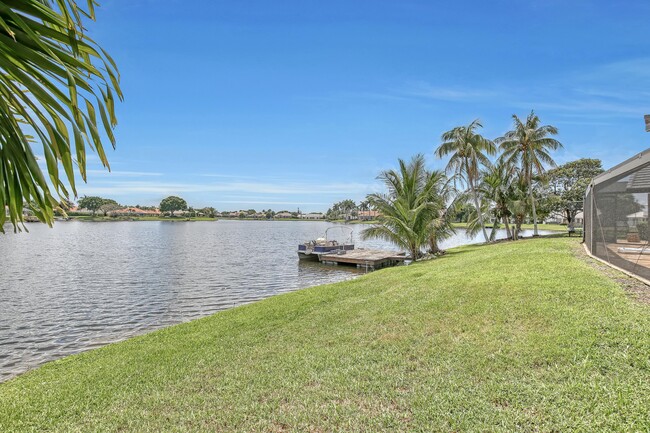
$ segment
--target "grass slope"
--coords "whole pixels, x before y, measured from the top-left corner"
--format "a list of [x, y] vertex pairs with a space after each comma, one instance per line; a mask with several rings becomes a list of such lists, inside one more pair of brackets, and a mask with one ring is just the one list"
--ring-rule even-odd
[[0, 431], [423, 431], [646, 431], [650, 423], [650, 309], [627, 299], [621, 288], [574, 255], [579, 241], [565, 238], [542, 238], [511, 243], [460, 248], [435, 261], [379, 271], [349, 282], [313, 288], [279, 296], [57, 361], [0, 385]]

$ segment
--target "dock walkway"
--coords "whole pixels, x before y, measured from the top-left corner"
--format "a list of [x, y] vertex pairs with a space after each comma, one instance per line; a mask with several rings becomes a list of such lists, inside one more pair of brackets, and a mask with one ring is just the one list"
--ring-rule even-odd
[[384, 267], [397, 265], [407, 259], [405, 253], [401, 253], [389, 251], [365, 249], [357, 249], [349, 251], [345, 251], [344, 254], [325, 254], [320, 256], [321, 263], [330, 264], [346, 264], [355, 265], [360, 268], [365, 268], [369, 270], [379, 269]]

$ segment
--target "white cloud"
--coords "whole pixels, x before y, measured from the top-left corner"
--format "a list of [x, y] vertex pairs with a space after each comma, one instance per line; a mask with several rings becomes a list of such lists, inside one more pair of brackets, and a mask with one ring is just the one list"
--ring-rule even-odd
[[613, 103], [600, 100], [594, 98], [587, 100], [583, 100], [576, 98], [566, 98], [562, 99], [558, 98], [553, 102], [537, 100], [524, 101], [515, 103], [515, 105], [524, 108], [555, 110], [563, 112], [576, 112], [583, 113], [600, 112], [621, 117], [638, 117], [644, 110], [643, 106], [632, 104]]
[[481, 100], [487, 100], [499, 97], [502, 93], [496, 90], [484, 89], [477, 89], [442, 86], [435, 86], [423, 81], [418, 81], [407, 85], [401, 92], [404, 95], [415, 97], [446, 101], [453, 101], [463, 102]]
[[110, 173], [107, 169], [101, 170], [103, 169], [90, 169], [86, 171], [89, 174], [95, 174], [113, 176], [137, 177], [144, 176], [162, 176], [164, 173], [156, 172], [131, 171], [110, 171]]
[[621, 117], [636, 117], [648, 111], [647, 101], [650, 96], [650, 58], [639, 58], [600, 65], [589, 69], [578, 70], [526, 86], [511, 84], [506, 88], [500, 88], [496, 86], [479, 88], [437, 85], [424, 81], [417, 81], [409, 83], [399, 89], [386, 92], [386, 97], [401, 97], [463, 103], [488, 103], [494, 106], [552, 110], [563, 116], [582, 116], [603, 115]]
[[222, 178], [233, 179], [252, 179], [256, 178], [254, 176], [236, 175], [221, 174], [211, 173], [207, 173], [203, 174], [199, 174], [199, 176], [204, 177]]
[[110, 195], [127, 194], [158, 194], [203, 193], [215, 192], [246, 193], [273, 195], [300, 195], [321, 194], [330, 195], [364, 193], [374, 189], [374, 185], [358, 183], [331, 183], [307, 184], [295, 182], [281, 183], [244, 182], [208, 183], [172, 183], [135, 180], [133, 181], [117, 181], [103, 184], [93, 183], [82, 188], [86, 194]]
[[603, 81], [611, 79], [622, 79], [629, 82], [640, 79], [645, 80], [650, 80], [650, 58], [646, 57], [630, 59], [604, 64], [596, 68], [584, 75], [584, 78], [595, 81]]

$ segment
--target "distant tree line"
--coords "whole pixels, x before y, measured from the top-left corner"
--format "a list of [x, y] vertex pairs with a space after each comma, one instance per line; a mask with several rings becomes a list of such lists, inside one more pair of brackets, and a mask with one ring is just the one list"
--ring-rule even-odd
[[357, 204], [354, 200], [346, 199], [335, 203], [328, 209], [325, 215], [328, 220], [343, 220], [347, 221], [357, 219], [364, 212], [374, 210], [369, 200], [364, 200]]
[[[100, 213], [104, 216], [116, 215], [117, 211], [122, 209], [133, 208], [145, 211], [158, 211], [162, 214], [173, 218], [181, 215], [184, 217], [193, 217], [253, 219], [265, 219], [269, 220], [277, 217], [284, 218], [301, 218], [302, 214], [299, 210], [295, 211], [282, 210], [277, 212], [271, 209], [263, 209], [259, 211], [252, 209], [233, 211], [224, 211], [220, 212], [213, 207], [208, 207], [198, 208], [189, 206], [186, 200], [177, 196], [169, 196], [163, 199], [158, 206], [145, 206], [138, 204], [131, 206], [122, 205], [112, 199], [96, 196], [84, 196], [78, 200], [76, 212], [70, 211], [76, 207], [73, 202], [66, 200], [66, 204], [61, 206], [60, 212], [73, 215], [83, 210], [89, 211], [94, 215]], [[25, 208], [30, 207], [26, 203]]]

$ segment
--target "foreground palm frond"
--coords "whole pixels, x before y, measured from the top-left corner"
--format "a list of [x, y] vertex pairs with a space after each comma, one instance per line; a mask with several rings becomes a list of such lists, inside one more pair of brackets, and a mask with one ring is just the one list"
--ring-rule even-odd
[[[5, 0], [0, 5], [0, 204], [0, 231], [8, 216], [15, 229], [22, 220], [23, 203], [28, 203], [34, 213], [41, 221], [52, 224], [53, 212], [60, 200], [76, 193], [75, 170], [86, 181], [86, 153], [89, 148], [96, 152], [104, 167], [109, 167], [103, 143], [106, 136], [114, 147], [115, 140], [112, 130], [117, 124], [114, 106], [115, 98], [122, 100], [117, 67], [107, 53], [84, 33], [84, 20], [94, 18], [95, 0], [88, 0], [85, 11], [73, 0]], [[39, 165], [41, 151], [47, 177]]]

